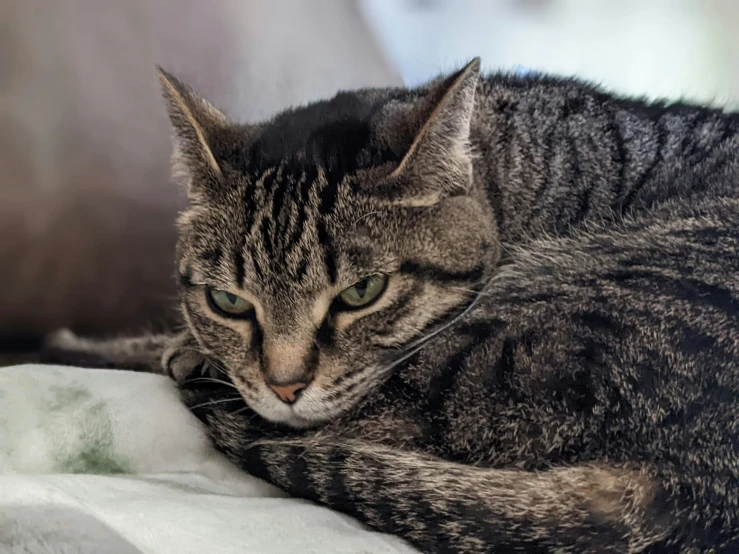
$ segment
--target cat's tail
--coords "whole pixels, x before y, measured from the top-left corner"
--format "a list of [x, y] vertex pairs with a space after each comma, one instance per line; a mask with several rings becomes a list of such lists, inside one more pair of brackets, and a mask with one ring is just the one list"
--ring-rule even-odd
[[136, 337], [129, 337], [99, 340], [80, 337], [65, 329], [51, 334], [46, 338], [40, 354], [41, 363], [46, 363], [104, 369], [120, 369], [158, 373], [164, 373], [162, 361], [163, 353], [176, 341], [176, 335], [162, 334], [153, 334]]
[[572, 552], [607, 553], [679, 551], [672, 544], [676, 532], [660, 486], [646, 471], [622, 466], [584, 465], [551, 469], [543, 472], [481, 468], [448, 462], [429, 456], [360, 441], [334, 443], [310, 438], [255, 442], [246, 448], [216, 435], [215, 440], [228, 452], [228, 442], [235, 447], [228, 453], [248, 471], [281, 487], [294, 495], [307, 498], [352, 515], [379, 531], [402, 536], [425, 553], [480, 554], [490, 552]]

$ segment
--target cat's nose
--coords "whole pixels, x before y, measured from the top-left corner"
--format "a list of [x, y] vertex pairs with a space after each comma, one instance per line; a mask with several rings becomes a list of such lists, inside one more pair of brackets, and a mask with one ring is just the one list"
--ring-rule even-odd
[[287, 384], [272, 384], [268, 383], [268, 385], [282, 401], [288, 404], [292, 404], [297, 401], [300, 394], [308, 385], [308, 383], [301, 381]]

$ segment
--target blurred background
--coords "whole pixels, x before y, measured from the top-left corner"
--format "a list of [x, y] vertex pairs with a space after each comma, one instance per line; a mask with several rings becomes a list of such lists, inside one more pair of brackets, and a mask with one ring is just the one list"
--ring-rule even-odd
[[368, 86], [415, 85], [480, 55], [486, 70], [533, 71], [579, 76], [623, 94], [686, 99], [734, 108], [739, 104], [739, 3], [734, 0], [198, 0], [3, 0], [0, 4], [0, 352], [33, 348], [35, 338], [59, 327], [71, 327], [82, 333], [107, 334], [167, 327], [173, 323], [173, 219], [183, 201], [182, 192], [169, 182], [170, 131], [153, 72], [157, 63], [186, 81], [237, 120], [259, 120], [282, 108], [332, 95], [336, 90]]

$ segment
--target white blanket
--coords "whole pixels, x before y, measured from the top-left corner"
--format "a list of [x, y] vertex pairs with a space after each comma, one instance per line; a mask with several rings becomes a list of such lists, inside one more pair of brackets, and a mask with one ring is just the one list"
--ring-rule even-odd
[[304, 501], [286, 497], [283, 492], [241, 472], [211, 448], [198, 421], [181, 404], [173, 384], [164, 377], [138, 373], [28, 365], [0, 369], [0, 553], [166, 554], [293, 553], [339, 554], [414, 553], [402, 540], [370, 531], [351, 518]]

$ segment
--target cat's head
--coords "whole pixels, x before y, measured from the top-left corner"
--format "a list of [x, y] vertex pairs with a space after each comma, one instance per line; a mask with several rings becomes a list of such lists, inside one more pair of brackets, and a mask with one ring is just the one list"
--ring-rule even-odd
[[457, 74], [416, 91], [370, 90], [338, 94], [334, 99], [285, 112], [265, 124], [237, 125], [183, 84], [161, 70], [160, 77], [175, 132], [174, 173], [187, 184], [189, 206], [180, 217], [177, 267], [181, 280], [181, 307], [185, 319], [204, 353], [220, 361], [250, 407], [267, 419], [298, 427], [320, 424], [351, 408], [386, 380], [393, 366], [410, 352], [419, 339], [468, 305], [500, 255], [494, 221], [475, 179], [468, 139], [479, 73], [478, 59]]

